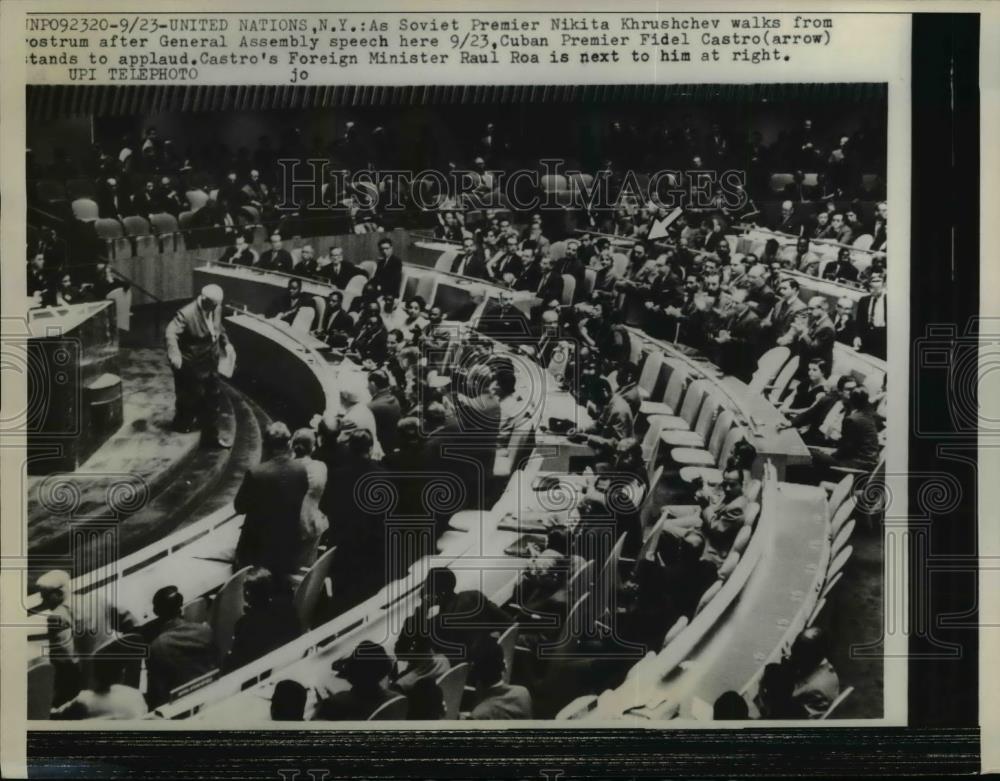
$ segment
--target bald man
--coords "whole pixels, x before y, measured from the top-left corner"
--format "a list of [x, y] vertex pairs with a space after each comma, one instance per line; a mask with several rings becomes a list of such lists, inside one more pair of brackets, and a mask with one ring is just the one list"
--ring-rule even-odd
[[218, 362], [228, 343], [222, 320], [223, 291], [218, 285], [211, 284], [205, 286], [197, 297], [179, 310], [166, 328], [165, 337], [168, 360], [174, 373], [176, 398], [174, 428], [182, 432], [189, 432], [200, 426], [203, 446], [228, 448], [232, 443], [220, 437], [217, 422], [220, 391], [218, 375]]

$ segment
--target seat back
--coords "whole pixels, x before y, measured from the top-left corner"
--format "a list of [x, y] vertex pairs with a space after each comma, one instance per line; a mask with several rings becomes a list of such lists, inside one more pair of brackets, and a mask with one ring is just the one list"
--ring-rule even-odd
[[854, 481], [853, 475], [848, 474], [835, 486], [828, 500], [828, 506], [831, 516], [835, 516], [840, 507], [850, 494]]
[[726, 558], [720, 566], [718, 572], [718, 577], [722, 580], [727, 580], [734, 570], [739, 562], [741, 555], [740, 551], [730, 550]]
[[829, 595], [842, 578], [843, 574], [842, 572], [838, 573], [832, 578], [826, 581], [822, 588], [820, 598], [825, 601]]
[[836, 557], [846, 546], [852, 535], [856, 525], [856, 521], [852, 519], [844, 524], [834, 538], [831, 547], [831, 556]]
[[501, 633], [497, 640], [497, 642], [503, 653], [505, 667], [502, 679], [503, 683], [509, 683], [512, 669], [516, 645], [519, 633], [519, 626], [515, 623]]
[[731, 410], [725, 409], [716, 417], [715, 423], [708, 441], [707, 448], [717, 463], [725, 440], [731, 429], [734, 427], [735, 417]]
[[662, 417], [653, 415], [649, 419], [649, 425], [641, 444], [644, 461], [649, 462], [654, 452], [658, 451], [657, 446], [664, 423]]
[[851, 496], [844, 501], [833, 515], [830, 523], [829, 536], [831, 540], [835, 539], [849, 519], [853, 516], [856, 509], [857, 501], [855, 497]]
[[695, 611], [695, 615], [699, 614], [712, 600], [719, 592], [724, 584], [724, 580], [718, 579], [706, 590], [699, 601]]
[[689, 428], [694, 429], [701, 408], [706, 400], [708, 395], [709, 385], [706, 380], [694, 380], [690, 384], [684, 396], [683, 402], [680, 408], [679, 413], [680, 417], [687, 423]]
[[205, 596], [201, 596], [185, 604], [182, 609], [182, 616], [184, 620], [194, 623], [208, 623], [210, 616], [210, 607], [211, 601], [209, 597]]
[[874, 235], [865, 233], [858, 236], [854, 241], [852, 245], [854, 248], [862, 250], [869, 250], [874, 242]]
[[831, 579], [842, 570], [849, 560], [853, 553], [853, 546], [847, 545], [837, 553], [833, 558], [827, 570], [827, 579]]
[[596, 269], [587, 268], [584, 272], [583, 288], [580, 297], [581, 300], [589, 300], [593, 291], [596, 281]]
[[642, 543], [636, 557], [636, 567], [643, 561], [651, 561], [655, 554], [659, 538], [666, 523], [669, 517], [666, 513], [662, 513], [648, 533]]
[[189, 210], [180, 212], [178, 216], [179, 228], [184, 231], [191, 230], [194, 212]]
[[317, 625], [314, 619], [317, 607], [325, 591], [328, 590], [328, 597], [332, 597], [332, 580], [328, 586], [327, 581], [331, 576], [336, 547], [331, 547], [314, 562], [296, 588], [293, 598], [293, 604], [301, 626], [307, 630], [313, 628]]
[[758, 501], [762, 490], [762, 483], [760, 479], [752, 478], [746, 483], [744, 493], [749, 502]]
[[732, 546], [731, 551], [740, 553], [741, 554], [745, 551], [752, 535], [752, 524], [746, 524], [738, 530]]
[[549, 257], [554, 261], [558, 261], [565, 257], [566, 251], [566, 240], [559, 240], [552, 243], [549, 248]]
[[678, 618], [665, 635], [662, 647], [665, 648], [675, 639], [676, 639], [689, 624], [690, 622], [688, 617], [683, 615]]
[[363, 270], [369, 279], [373, 276], [377, 268], [377, 263], [373, 260], [367, 260], [359, 262], [358, 267]]
[[576, 290], [576, 278], [570, 274], [562, 274], [563, 286], [560, 304], [567, 307], [573, 303]]
[[582, 596], [589, 595], [593, 589], [594, 581], [594, 573], [595, 565], [594, 561], [590, 560], [578, 568], [569, 578], [567, 584], [567, 602], [571, 605], [575, 604]]
[[555, 720], [576, 720], [581, 718], [595, 709], [597, 704], [598, 699], [596, 695], [590, 694], [578, 697], [562, 708], [555, 716]]
[[594, 617], [600, 619], [606, 615], [613, 608], [615, 595], [618, 591], [620, 586], [619, 573], [620, 559], [625, 540], [626, 534], [622, 533], [618, 539], [603, 563], [595, 581], [593, 590], [594, 602]]
[[185, 196], [192, 212], [199, 210], [209, 201], [209, 194], [199, 189], [185, 191]]
[[82, 197], [76, 199], [71, 202], [71, 209], [74, 217], [78, 220], [89, 222], [96, 220], [99, 216], [99, 208], [97, 203], [89, 197]]
[[31, 661], [28, 668], [27, 687], [27, 720], [46, 720], [50, 718], [50, 713], [53, 705], [55, 677], [54, 667], [48, 659], [40, 657]]
[[764, 388], [772, 382], [790, 356], [790, 349], [785, 346], [777, 346], [764, 353], [758, 361], [758, 365], [749, 384], [749, 389], [759, 394], [763, 392]]
[[751, 529], [756, 522], [760, 512], [761, 506], [757, 501], [748, 502], [744, 515], [745, 515], [744, 527], [740, 530], [747, 529]]
[[646, 359], [643, 363], [637, 385], [641, 392], [648, 398], [653, 397], [660, 379], [664, 362], [662, 353], [658, 350], [653, 349], [648, 353]]
[[291, 326], [292, 330], [304, 334], [310, 333], [313, 323], [316, 318], [316, 310], [311, 307], [301, 307], [297, 312]]
[[435, 680], [441, 690], [445, 706], [445, 713], [444, 718], [450, 720], [458, 720], [462, 697], [470, 670], [470, 663], [464, 662], [452, 667]]
[[709, 392], [706, 394], [693, 426], [693, 431], [698, 434], [702, 442], [707, 442], [711, 432], [714, 423], [719, 412], [719, 405]]
[[613, 253], [612, 273], [616, 277], [620, 278], [624, 276], [628, 267], [628, 256], [618, 253]]
[[243, 591], [243, 584], [247, 574], [252, 567], [247, 566], [233, 574], [223, 585], [215, 596], [212, 603], [209, 622], [212, 629], [213, 639], [219, 652], [219, 658], [225, 658], [232, 646], [234, 629], [237, 622], [243, 613], [245, 605]]
[[663, 402], [675, 410], [677, 410], [690, 375], [684, 368], [678, 367], [674, 367], [667, 381], [663, 397]]
[[772, 403], [777, 403], [780, 399], [790, 383], [799, 366], [799, 356], [792, 356], [781, 369], [775, 378], [768, 397]]
[[125, 235], [130, 236], [146, 236], [150, 234], [150, 224], [143, 216], [129, 216], [123, 218], [122, 222], [124, 227]]
[[401, 721], [406, 719], [408, 714], [408, 699], [404, 696], [400, 696], [389, 700], [380, 706], [368, 717], [367, 721]]
[[439, 256], [434, 265], [435, 270], [449, 272], [451, 271], [452, 265], [455, 259], [459, 254], [457, 250], [446, 250]]
[[124, 237], [124, 229], [122, 224], [116, 219], [109, 219], [99, 218], [94, 221], [94, 227], [98, 237], [105, 240], [114, 240]]

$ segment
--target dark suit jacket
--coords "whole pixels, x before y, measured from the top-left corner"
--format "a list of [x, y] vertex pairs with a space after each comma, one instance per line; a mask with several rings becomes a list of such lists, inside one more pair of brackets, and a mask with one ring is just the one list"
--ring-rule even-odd
[[291, 272], [294, 264], [291, 255], [287, 250], [283, 249], [276, 251], [270, 249], [260, 254], [257, 266], [262, 269], [286, 272]]
[[375, 419], [377, 437], [385, 452], [390, 452], [396, 447], [397, 435], [397, 424], [402, 415], [399, 401], [390, 389], [385, 389], [374, 395], [368, 405]]
[[[471, 651], [477, 642], [494, 632], [502, 631], [513, 623], [510, 617], [492, 602], [479, 590], [458, 591], [447, 604], [441, 606], [439, 612], [429, 622], [430, 637], [434, 646], [454, 664], [469, 660]], [[422, 604], [406, 621], [395, 647], [396, 655], [412, 650], [416, 629], [424, 619]]]
[[730, 341], [717, 344], [718, 366], [725, 372], [746, 381], [752, 376], [761, 353], [760, 345], [762, 336], [760, 317], [748, 306], [743, 312], [733, 312], [720, 324], [720, 328], [728, 330], [730, 335]]
[[361, 694], [355, 689], [338, 692], [318, 704], [313, 720], [322, 721], [363, 721], [368, 719], [376, 709], [388, 701], [400, 695], [381, 686], [376, 691]]
[[377, 287], [380, 293], [398, 296], [401, 288], [403, 267], [401, 259], [392, 254], [388, 259], [380, 258], [376, 261], [376, 269], [371, 280]]
[[349, 336], [353, 334], [356, 327], [354, 322], [350, 315], [341, 308], [334, 310], [328, 306], [324, 314], [324, 321], [319, 328], [325, 337], [339, 331], [344, 333]]
[[832, 457], [843, 466], [865, 469], [872, 469], [877, 462], [879, 454], [878, 431], [874, 417], [870, 410], [853, 410], [844, 417], [840, 442]]
[[482, 279], [488, 279], [488, 273], [486, 269], [486, 260], [483, 251], [479, 249], [475, 249], [472, 253], [467, 254], [463, 252], [458, 254], [453, 261], [451, 266], [448, 270], [452, 273], [460, 274], [471, 277]]
[[553, 269], [541, 278], [536, 288], [536, 294], [543, 302], [547, 303], [554, 300], [560, 303], [563, 293], [564, 281], [560, 273]]
[[771, 314], [769, 331], [775, 337], [785, 334], [792, 322], [796, 314], [806, 308], [805, 303], [799, 298], [795, 298], [790, 303], [780, 298], [774, 305]]
[[301, 559], [299, 526], [302, 503], [308, 489], [308, 478], [305, 464], [286, 453], [248, 469], [234, 502], [235, 512], [247, 514], [236, 550], [238, 565], [243, 566], [249, 564], [266, 567], [277, 577], [296, 572]]
[[833, 364], [833, 351], [836, 338], [836, 333], [832, 323], [827, 316], [811, 327], [808, 332], [799, 336], [794, 349], [800, 360], [798, 374], [805, 376], [809, 361], [817, 358], [825, 360], [828, 370]]
[[170, 691], [187, 682], [216, 668], [218, 659], [211, 628], [206, 624], [186, 621], [181, 618], [176, 618], [164, 623], [158, 635], [150, 644], [147, 665], [148, 680], [147, 699], [150, 708], [154, 708], [168, 701]]
[[271, 651], [296, 639], [302, 632], [293, 604], [288, 599], [272, 601], [266, 608], [258, 610], [247, 609], [235, 625], [233, 644], [223, 664], [223, 673], [234, 670], [263, 656]]
[[[870, 312], [872, 297], [870, 294], [861, 298], [858, 302], [856, 310], [856, 331], [864, 343], [873, 329], [870, 319]], [[886, 325], [888, 320], [886, 311]], [[883, 296], [887, 295], [883, 292]]]
[[129, 200], [125, 194], [119, 189], [116, 194], [107, 189], [103, 189], [98, 195], [97, 199], [99, 215], [102, 219], [106, 218], [111, 219], [119, 219], [129, 213]]
[[508, 274], [513, 275], [515, 279], [520, 276], [524, 269], [522, 260], [516, 253], [507, 253], [496, 265], [496, 280], [503, 280], [504, 276]]
[[377, 364], [384, 362], [387, 355], [387, 344], [388, 332], [380, 322], [377, 327], [366, 325], [360, 326], [351, 345], [351, 349], [359, 353], [362, 359], [370, 359]]
[[534, 291], [537, 287], [541, 278], [541, 271], [538, 261], [532, 261], [528, 266], [524, 267], [513, 284], [513, 289], [518, 290]]
[[335, 269], [333, 262], [316, 270], [315, 276], [326, 281], [341, 290], [345, 288], [352, 278], [358, 275], [364, 275], [364, 272], [352, 263], [345, 260], [341, 262], [339, 269]]
[[489, 300], [486, 305], [481, 316], [477, 330], [483, 334], [499, 340], [529, 337], [531, 333], [528, 320], [522, 311], [512, 305], [504, 311], [496, 300]]
[[230, 263], [238, 265], [249, 266], [253, 265], [254, 257], [253, 252], [248, 248], [241, 253], [237, 252], [236, 247], [228, 247], [219, 259], [219, 263]]
[[848, 316], [846, 320], [842, 323], [834, 319], [834, 324], [836, 337], [836, 341], [846, 345], [853, 345], [853, 341], [857, 333], [856, 322], [853, 316]]
[[823, 279], [838, 281], [857, 282], [859, 274], [858, 270], [851, 262], [842, 262], [839, 260], [834, 260], [826, 265], [822, 274]]

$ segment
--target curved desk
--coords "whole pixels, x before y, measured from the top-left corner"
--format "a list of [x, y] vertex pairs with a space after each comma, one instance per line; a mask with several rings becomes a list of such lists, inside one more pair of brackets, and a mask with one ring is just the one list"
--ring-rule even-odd
[[763, 475], [763, 463], [769, 459], [774, 465], [779, 480], [783, 478], [788, 465], [811, 464], [811, 456], [799, 433], [793, 428], [778, 429], [785, 421], [784, 416], [762, 395], [752, 392], [745, 383], [734, 377], [726, 375], [707, 359], [692, 356], [685, 353], [672, 343], [650, 338], [641, 331], [630, 326], [629, 331], [643, 357], [656, 350], [662, 353], [666, 363], [674, 368], [681, 368], [710, 382], [722, 403], [736, 414], [738, 420], [752, 436], [751, 442], [757, 450], [757, 460], [753, 472], [756, 477]]
[[[530, 498], [537, 495], [530, 485], [541, 469], [551, 443], [539, 445], [523, 469], [512, 474], [505, 491], [491, 511], [461, 512], [452, 519], [451, 527], [438, 541], [439, 555], [418, 560], [404, 578], [390, 583], [365, 602], [279, 649], [157, 710], [165, 718], [180, 719], [194, 717], [242, 724], [268, 722], [271, 691], [277, 680], [291, 677], [311, 690], [319, 686], [334, 691], [347, 684], [330, 673], [331, 662], [349, 655], [357, 644], [365, 639], [391, 646], [406, 617], [413, 611], [424, 576], [431, 566], [447, 566], [455, 571], [459, 589], [477, 588], [497, 603], [508, 600], [518, 575], [528, 560], [505, 555], [503, 551], [521, 536], [521, 532], [499, 528], [509, 510], [531, 508]], [[589, 422], [589, 415], [550, 379], [545, 381], [546, 372], [535, 364], [532, 372], [527, 361], [515, 361], [520, 392], [530, 394], [528, 405], [537, 415], [550, 414]]]

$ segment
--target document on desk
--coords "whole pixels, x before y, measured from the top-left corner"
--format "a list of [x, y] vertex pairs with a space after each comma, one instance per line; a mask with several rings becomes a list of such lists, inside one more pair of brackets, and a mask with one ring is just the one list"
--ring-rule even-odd
[[[996, 523], [995, 372], [1000, 317], [996, 185], [999, 180], [1000, 7], [980, 0], [682, 3], [677, 0], [427, 3], [410, 0], [97, 3], [72, 0], [2, 2], [3, 348], [0, 765], [4, 777], [91, 774], [308, 778], [821, 775], [970, 772], [1000, 767], [996, 673], [988, 662], [1000, 653]], [[207, 362], [206, 331], [220, 313], [234, 344]], [[113, 297], [119, 317], [97, 316]]]

